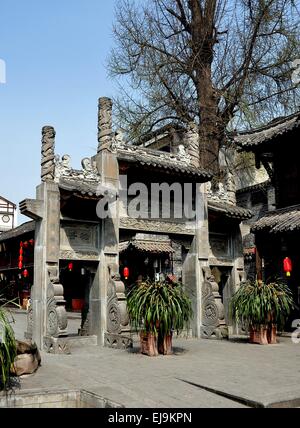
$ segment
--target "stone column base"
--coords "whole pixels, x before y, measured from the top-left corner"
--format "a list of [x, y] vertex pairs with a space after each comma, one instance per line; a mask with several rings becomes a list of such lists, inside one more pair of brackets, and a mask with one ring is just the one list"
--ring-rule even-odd
[[119, 334], [105, 333], [105, 347], [117, 349], [128, 349], [133, 347], [133, 343], [132, 339], [128, 336], [123, 335]]
[[68, 338], [60, 338], [48, 337], [44, 337], [44, 348], [45, 352], [52, 354], [63, 354], [70, 355], [71, 353], [70, 348], [70, 344]]

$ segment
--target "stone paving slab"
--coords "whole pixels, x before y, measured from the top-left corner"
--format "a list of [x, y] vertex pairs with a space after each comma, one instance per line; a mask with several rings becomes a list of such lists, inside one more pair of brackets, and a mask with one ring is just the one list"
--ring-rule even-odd
[[[137, 342], [131, 351], [114, 350], [100, 347], [79, 347], [73, 349], [72, 355], [67, 356], [42, 354], [42, 366], [37, 373], [21, 380], [21, 390], [55, 388], [84, 389], [128, 407], [157, 408], [227, 408], [281, 406], [298, 406], [300, 402], [300, 345], [293, 344], [290, 338], [282, 337], [278, 345], [261, 346], [248, 344], [245, 340], [225, 341], [185, 339], [174, 340], [175, 352], [172, 356], [151, 358], [140, 354]], [[22, 320], [17, 315], [16, 331], [21, 331]]]

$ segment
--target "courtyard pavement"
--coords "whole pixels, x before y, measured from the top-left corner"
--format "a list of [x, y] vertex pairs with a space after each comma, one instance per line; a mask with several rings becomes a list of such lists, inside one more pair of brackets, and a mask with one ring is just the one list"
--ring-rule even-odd
[[[151, 358], [140, 354], [137, 342], [132, 351], [115, 350], [93, 346], [73, 347], [71, 355], [50, 355], [42, 352], [42, 365], [35, 374], [21, 379], [21, 391], [33, 390], [82, 389], [99, 395], [127, 407], [137, 408], [218, 408], [267, 407], [300, 407], [300, 344], [296, 345], [287, 337], [281, 337], [277, 345], [260, 346], [248, 344], [246, 340], [216, 341], [212, 340], [178, 339], [174, 340], [175, 351], [174, 355]], [[26, 321], [26, 313], [16, 313], [14, 326], [17, 338], [23, 340]], [[76, 332], [80, 322], [77, 316], [70, 316], [69, 325], [72, 333]]]

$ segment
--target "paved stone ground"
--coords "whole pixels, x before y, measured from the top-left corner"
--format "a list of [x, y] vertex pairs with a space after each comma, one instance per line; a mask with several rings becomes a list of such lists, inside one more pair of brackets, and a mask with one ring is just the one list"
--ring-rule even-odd
[[[287, 406], [299, 406], [300, 398], [300, 345], [293, 344], [290, 338], [279, 338], [280, 344], [265, 346], [247, 344], [246, 340], [222, 341], [175, 339], [175, 352], [174, 356], [150, 358], [139, 354], [138, 342], [132, 351], [113, 350], [99, 347], [74, 348], [71, 356], [59, 356], [42, 353], [42, 366], [37, 373], [21, 380], [21, 391], [36, 389], [84, 389], [128, 407], [175, 408], [210, 408], [243, 407], [259, 405], [267, 406], [279, 402], [298, 399]], [[18, 338], [22, 339], [26, 318], [24, 314], [15, 314], [15, 331]], [[72, 332], [77, 331], [80, 320], [70, 318], [69, 325]], [[229, 394], [229, 398], [203, 389], [203, 387]], [[238, 397], [241, 402], [235, 401], [232, 397]]]

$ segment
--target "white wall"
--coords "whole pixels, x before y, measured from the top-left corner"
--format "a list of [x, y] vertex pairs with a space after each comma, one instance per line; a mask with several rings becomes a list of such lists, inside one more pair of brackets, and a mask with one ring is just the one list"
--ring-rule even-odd
[[11, 229], [16, 226], [16, 211], [14, 206], [13, 203], [9, 202], [4, 199], [0, 197], [0, 233]]

